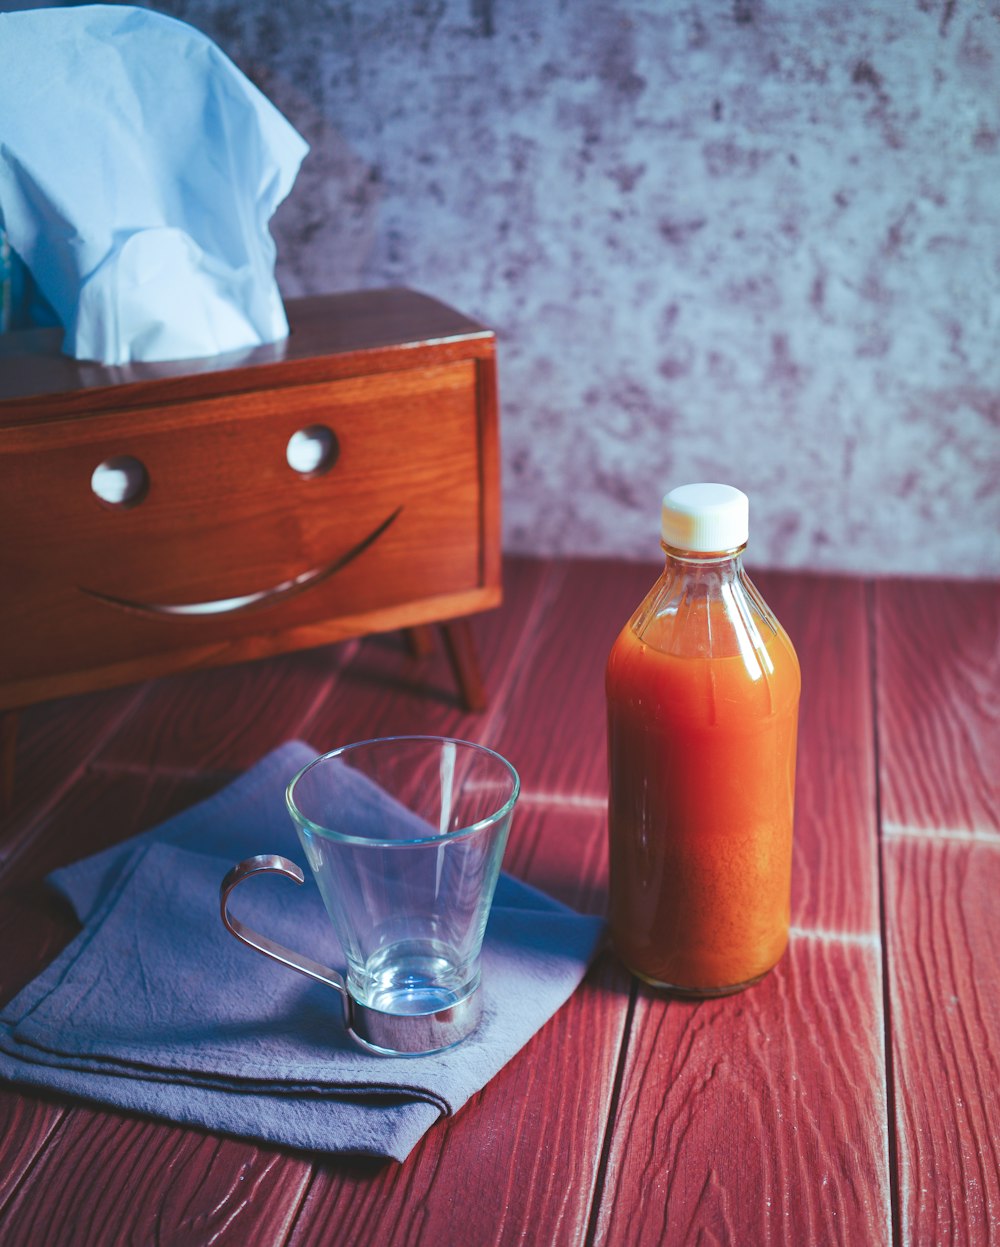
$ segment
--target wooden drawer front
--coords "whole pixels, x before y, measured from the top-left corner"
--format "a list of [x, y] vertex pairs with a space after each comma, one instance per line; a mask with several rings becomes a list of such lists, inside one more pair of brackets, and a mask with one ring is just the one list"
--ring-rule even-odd
[[[408, 371], [0, 430], [0, 681], [120, 664], [149, 654], [277, 631], [472, 588], [482, 583], [481, 447], [476, 412], [476, 364], [464, 361]], [[99, 463], [126, 454], [144, 463], [150, 484], [143, 502], [129, 508], [110, 508], [91, 493], [91, 473]], [[299, 476], [286, 462], [286, 443], [297, 430], [319, 424], [333, 430], [340, 454], [327, 473]]]

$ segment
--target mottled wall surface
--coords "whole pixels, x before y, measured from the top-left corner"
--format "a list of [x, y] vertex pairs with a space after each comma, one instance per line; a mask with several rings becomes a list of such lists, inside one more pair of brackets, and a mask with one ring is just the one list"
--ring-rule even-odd
[[496, 328], [500, 342], [506, 545], [516, 550], [658, 556], [658, 500], [664, 488], [698, 478], [730, 481], [750, 493], [754, 564], [874, 572], [1000, 574], [1000, 0], [830, 0], [703, 0], [699, 3], [494, 0], [283, 0], [169, 0], [154, 6], [204, 29], [260, 85], [314, 146], [292, 195], [274, 221], [285, 295], [404, 283], [442, 298]]

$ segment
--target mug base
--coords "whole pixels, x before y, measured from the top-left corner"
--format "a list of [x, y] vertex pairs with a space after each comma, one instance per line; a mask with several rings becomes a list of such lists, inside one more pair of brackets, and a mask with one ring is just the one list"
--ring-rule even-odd
[[478, 984], [468, 995], [442, 1009], [423, 1013], [390, 1013], [366, 1005], [350, 996], [348, 1028], [352, 1038], [359, 1046], [380, 1056], [418, 1056], [438, 1053], [456, 1046], [474, 1031], [482, 1016], [482, 997]]

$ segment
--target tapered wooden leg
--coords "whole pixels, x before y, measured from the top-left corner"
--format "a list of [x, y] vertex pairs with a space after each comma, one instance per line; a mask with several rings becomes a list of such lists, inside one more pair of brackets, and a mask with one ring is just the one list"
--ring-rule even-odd
[[468, 711], [483, 711], [487, 705], [487, 696], [480, 672], [473, 633], [468, 619], [458, 619], [442, 623], [441, 628], [447, 655], [465, 707]]
[[20, 712], [16, 709], [9, 709], [0, 713], [0, 806], [5, 812], [10, 810], [13, 800], [16, 746]]
[[434, 650], [434, 644], [433, 633], [430, 625], [419, 625], [403, 629], [404, 640], [411, 657], [415, 659], [427, 658]]

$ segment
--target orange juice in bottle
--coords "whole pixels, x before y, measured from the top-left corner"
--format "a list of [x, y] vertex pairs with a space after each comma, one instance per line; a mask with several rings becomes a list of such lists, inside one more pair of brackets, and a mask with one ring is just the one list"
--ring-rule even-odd
[[747, 576], [741, 562], [748, 535], [748, 499], [742, 492], [725, 484], [694, 484], [674, 489], [663, 498], [662, 531], [665, 570], [616, 640], [606, 670], [609, 751], [610, 925], [616, 951], [631, 971], [652, 984], [691, 996], [721, 996], [755, 983], [779, 961], [788, 940], [795, 764], [800, 671], [793, 645]]

